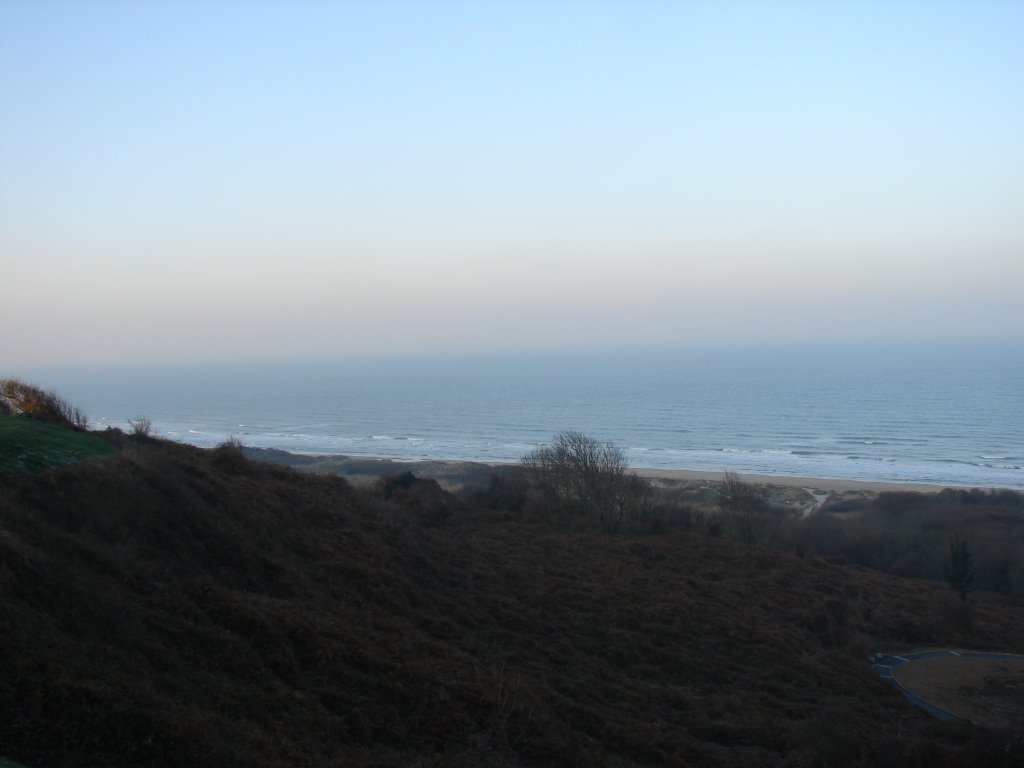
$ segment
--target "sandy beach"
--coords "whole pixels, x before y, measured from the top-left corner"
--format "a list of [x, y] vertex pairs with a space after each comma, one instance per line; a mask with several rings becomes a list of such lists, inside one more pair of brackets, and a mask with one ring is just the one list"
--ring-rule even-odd
[[[343, 475], [361, 481], [368, 482], [383, 474], [410, 471], [421, 477], [433, 478], [448, 484], [473, 483], [486, 483], [492, 474], [506, 472], [518, 465], [511, 463], [490, 463], [448, 460], [397, 461], [380, 457], [294, 454], [282, 451], [246, 448], [246, 453], [252, 457], [298, 467], [306, 470]], [[854, 492], [877, 493], [891, 491], [937, 492], [947, 487], [961, 487], [954, 484], [938, 484], [779, 475], [737, 473], [741, 480], [751, 483], [829, 493]], [[632, 470], [641, 477], [676, 482], [717, 482], [724, 478], [725, 471], [716, 471], [636, 467]]]
[[[740, 479], [750, 483], [803, 488], [830, 492], [857, 491], [873, 492], [900, 491], [939, 492], [942, 488], [955, 486], [922, 483], [875, 481], [833, 478], [828, 478], [736, 473]], [[634, 472], [640, 476], [655, 479], [690, 481], [721, 481], [724, 477], [725, 472], [672, 469], [635, 468]]]

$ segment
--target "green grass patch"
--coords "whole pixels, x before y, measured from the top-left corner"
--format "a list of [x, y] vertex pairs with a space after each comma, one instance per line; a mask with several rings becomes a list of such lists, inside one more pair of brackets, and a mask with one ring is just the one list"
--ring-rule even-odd
[[0, 416], [0, 470], [32, 472], [76, 462], [88, 457], [105, 455], [113, 452], [115, 448], [99, 436], [81, 432], [62, 426], [36, 420], [22, 416]]

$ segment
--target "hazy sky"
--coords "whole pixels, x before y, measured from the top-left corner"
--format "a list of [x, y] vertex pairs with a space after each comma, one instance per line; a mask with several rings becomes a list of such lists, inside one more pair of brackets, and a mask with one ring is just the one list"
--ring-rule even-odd
[[1024, 7], [1021, 2], [671, 2], [67, 2], [0, 2], [0, 364], [231, 357], [333, 356], [366, 351], [859, 338], [1024, 337]]

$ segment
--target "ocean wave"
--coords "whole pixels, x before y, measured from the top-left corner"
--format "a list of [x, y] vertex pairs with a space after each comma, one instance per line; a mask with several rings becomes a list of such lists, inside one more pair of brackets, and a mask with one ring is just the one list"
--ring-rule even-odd
[[[723, 470], [785, 476], [830, 477], [898, 482], [915, 481], [983, 487], [1020, 487], [1022, 478], [1020, 462], [994, 460], [987, 463], [941, 458], [873, 456], [858, 452], [851, 453], [752, 447], [657, 446], [636, 444], [626, 451], [633, 466], [670, 469]], [[305, 435], [278, 433], [278, 437], [255, 435], [245, 442], [256, 447], [272, 447], [306, 454], [372, 456], [402, 461], [433, 459], [515, 462], [538, 444], [507, 439], [506, 435], [474, 434], [471, 438], [455, 433], [439, 434], [417, 441], [381, 431], [371, 436]], [[217, 436], [196, 439], [200, 443], [212, 445], [225, 438]]]
[[841, 442], [863, 444], [885, 444], [889, 443], [894, 444], [921, 445], [928, 444], [929, 440], [918, 437], [904, 437], [897, 435], [841, 435], [836, 438], [837, 442]]

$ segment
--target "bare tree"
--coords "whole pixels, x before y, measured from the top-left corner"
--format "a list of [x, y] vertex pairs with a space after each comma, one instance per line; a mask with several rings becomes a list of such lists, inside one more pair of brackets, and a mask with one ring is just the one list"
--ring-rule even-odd
[[770, 520], [770, 509], [766, 498], [756, 487], [741, 480], [736, 473], [728, 471], [724, 475], [723, 486], [719, 499], [719, 505], [726, 531], [733, 537], [746, 543], [754, 543], [761, 540], [765, 534]]
[[132, 434], [144, 437], [148, 437], [152, 436], [152, 422], [150, 418], [141, 416], [127, 420], [132, 430]]
[[624, 451], [610, 443], [602, 443], [580, 432], [564, 431], [554, 436], [551, 445], [539, 448], [521, 458], [521, 464], [538, 484], [561, 500], [575, 505], [583, 512], [597, 518], [606, 528], [616, 528], [624, 517], [640, 517], [649, 506], [651, 495], [649, 483], [631, 472]]
[[0, 379], [0, 400], [5, 401], [5, 409], [7, 413], [21, 414], [44, 421], [56, 423], [82, 430], [88, 427], [88, 420], [83, 411], [58, 395], [14, 378]]

